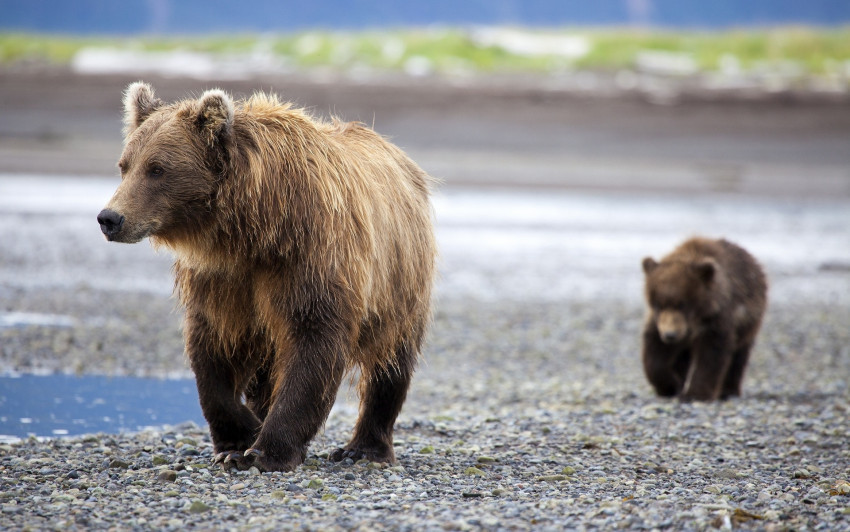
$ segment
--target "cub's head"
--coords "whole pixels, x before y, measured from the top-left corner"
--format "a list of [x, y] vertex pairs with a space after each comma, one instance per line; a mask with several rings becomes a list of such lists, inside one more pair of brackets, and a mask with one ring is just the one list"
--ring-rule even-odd
[[666, 343], [675, 343], [685, 340], [697, 325], [700, 318], [715, 312], [718, 306], [711, 291], [717, 276], [718, 266], [714, 259], [704, 258], [695, 261], [683, 260], [665, 260], [658, 262], [648, 256], [642, 263], [645, 276], [645, 293], [651, 318], [657, 327], [660, 339]]
[[97, 218], [103, 233], [109, 241], [133, 243], [150, 236], [167, 242], [182, 238], [191, 238], [208, 225], [211, 215], [211, 205], [224, 170], [233, 136], [234, 106], [230, 97], [221, 90], [209, 90], [198, 99], [166, 104], [157, 98], [149, 85], [139, 82], [129, 85], [124, 98], [124, 148], [118, 163], [122, 180], [112, 198]]

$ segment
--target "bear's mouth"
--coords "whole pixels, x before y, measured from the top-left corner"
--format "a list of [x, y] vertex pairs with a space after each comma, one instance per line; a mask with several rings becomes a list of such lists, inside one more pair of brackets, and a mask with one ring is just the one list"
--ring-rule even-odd
[[667, 344], [674, 344], [682, 340], [682, 336], [676, 333], [672, 333], [666, 332], [668, 333], [660, 333], [660, 337], [663, 342]]

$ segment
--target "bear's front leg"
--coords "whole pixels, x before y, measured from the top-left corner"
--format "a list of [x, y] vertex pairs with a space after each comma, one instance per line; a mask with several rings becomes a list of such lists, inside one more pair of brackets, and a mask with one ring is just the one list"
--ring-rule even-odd
[[240, 401], [244, 377], [239, 376], [247, 374], [247, 370], [239, 371], [239, 364], [247, 362], [228, 357], [218, 349], [218, 342], [205, 320], [197, 315], [188, 314], [186, 320], [185, 329], [187, 354], [195, 374], [200, 403], [205, 418], [209, 424], [217, 462], [221, 462], [233, 456], [240, 454], [250, 446], [259, 431], [260, 422], [253, 412]]
[[710, 401], [718, 399], [721, 392], [721, 388], [732, 361], [732, 344], [730, 335], [720, 332], [716, 329], [708, 328], [704, 333], [699, 335], [694, 339], [692, 349], [692, 364], [685, 385], [679, 398], [682, 402], [697, 401]]
[[243, 456], [234, 457], [235, 466], [243, 470], [254, 466], [263, 471], [290, 471], [304, 462], [308, 445], [326, 420], [334, 403], [345, 368], [346, 353], [351, 343], [351, 333], [332, 303], [319, 300], [293, 313], [290, 335], [277, 344], [284, 347], [277, 353], [272, 373], [273, 391], [270, 407], [257, 438]]
[[658, 395], [662, 397], [673, 397], [680, 393], [684, 384], [684, 376], [682, 372], [683, 367], [687, 369], [688, 357], [683, 355], [681, 346], [664, 343], [659, 336], [658, 330], [654, 322], [648, 322], [645, 327], [643, 334], [643, 343], [642, 360], [645, 374], [649, 382], [653, 387]]

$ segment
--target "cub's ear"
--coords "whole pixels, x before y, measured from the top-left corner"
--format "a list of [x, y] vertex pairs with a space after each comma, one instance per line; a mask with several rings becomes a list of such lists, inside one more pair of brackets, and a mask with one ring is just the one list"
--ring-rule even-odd
[[220, 89], [213, 89], [205, 92], [198, 101], [194, 122], [199, 131], [206, 141], [208, 145], [212, 146], [218, 142], [224, 142], [232, 135], [234, 116], [234, 103], [230, 96]]
[[129, 85], [125, 92], [123, 100], [124, 108], [124, 134], [126, 138], [136, 129], [155, 111], [164, 103], [159, 99], [155, 97], [154, 91], [149, 84], [142, 82], [136, 82]]
[[653, 258], [649, 257], [645, 257], [642, 262], [642, 267], [645, 274], [649, 274], [659, 265]]
[[701, 280], [707, 283], [713, 280], [716, 270], [717, 264], [713, 258], [706, 258], [692, 264], [692, 266]]

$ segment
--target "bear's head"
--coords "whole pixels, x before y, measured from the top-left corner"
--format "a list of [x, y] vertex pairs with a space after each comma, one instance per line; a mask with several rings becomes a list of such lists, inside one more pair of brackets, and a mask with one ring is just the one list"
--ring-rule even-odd
[[234, 106], [231, 98], [221, 90], [208, 90], [199, 99], [167, 104], [155, 97], [153, 89], [147, 84], [139, 82], [129, 85], [124, 98], [124, 148], [118, 163], [122, 181], [110, 201], [97, 217], [102, 231], [109, 241], [133, 243], [149, 237], [172, 241], [196, 235], [212, 220], [211, 210], [219, 182], [224, 173], [233, 136]]
[[645, 293], [651, 317], [656, 326], [662, 342], [673, 344], [684, 340], [698, 328], [700, 319], [717, 311], [718, 303], [714, 288], [718, 275], [718, 264], [713, 258], [702, 258], [695, 260], [665, 260], [658, 262], [647, 256], [642, 263], [645, 276]]

